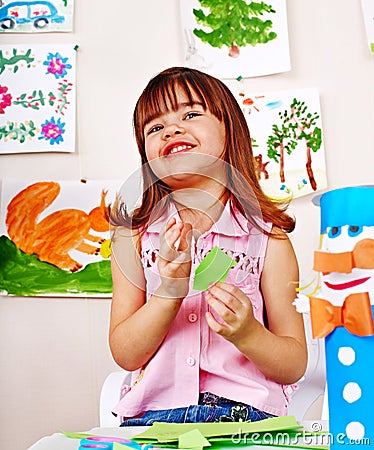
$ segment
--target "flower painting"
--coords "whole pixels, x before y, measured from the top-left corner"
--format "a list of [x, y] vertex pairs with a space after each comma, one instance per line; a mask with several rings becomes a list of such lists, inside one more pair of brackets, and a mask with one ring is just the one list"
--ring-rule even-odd
[[72, 68], [71, 64], [67, 63], [68, 59], [67, 57], [62, 57], [58, 52], [54, 54], [49, 52], [47, 58], [43, 63], [43, 65], [47, 66], [47, 74], [52, 74], [56, 79], [63, 78], [67, 75], [67, 71]]
[[50, 46], [46, 45], [27, 46], [23, 45], [6, 45], [0, 47], [0, 154], [11, 153], [40, 152], [52, 151], [75, 152], [75, 60], [76, 52], [71, 45]]
[[41, 132], [42, 136], [39, 137], [39, 139], [44, 139], [50, 142], [51, 145], [58, 144], [64, 140], [62, 136], [65, 130], [63, 129], [65, 124], [61, 122], [60, 117], [56, 122], [53, 116], [52, 118], [48, 120], [42, 125]]

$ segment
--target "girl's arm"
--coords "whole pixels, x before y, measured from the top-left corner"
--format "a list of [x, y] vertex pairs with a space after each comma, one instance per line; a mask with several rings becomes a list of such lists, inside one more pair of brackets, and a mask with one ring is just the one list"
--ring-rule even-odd
[[[169, 280], [174, 274], [173, 268], [180, 269], [181, 250], [171, 256], [177, 260], [176, 264], [169, 260], [157, 261], [161, 275], [168, 267], [168, 277], [165, 283], [161, 282], [159, 289], [146, 301], [144, 272], [137, 249], [136, 241], [137, 237], [129, 230], [121, 229], [121, 234], [114, 239], [113, 243], [112, 264], [113, 293], [110, 318], [109, 341], [111, 351], [114, 359], [118, 365], [127, 370], [132, 371], [142, 367], [153, 355], [161, 344], [179, 310], [182, 301], [187, 292], [177, 291], [178, 280]], [[183, 225], [173, 228], [174, 222], [171, 227], [167, 228], [161, 239], [160, 253], [167, 254], [166, 248], [172, 248], [177, 240], [180, 239], [180, 247], [186, 244], [183, 234]]]
[[307, 351], [302, 314], [297, 313], [292, 303], [296, 297], [295, 284], [298, 280], [298, 265], [292, 245], [288, 238], [284, 234], [283, 239], [269, 238], [265, 262], [261, 279], [261, 286], [267, 313], [269, 330], [254, 318], [252, 306], [247, 296], [235, 286], [224, 283], [219, 283], [210, 288], [207, 300], [214, 310], [220, 315], [224, 322], [220, 325], [208, 312], [207, 319], [212, 329], [229, 340], [269, 378], [281, 384], [291, 384], [299, 380], [305, 372], [307, 363]]

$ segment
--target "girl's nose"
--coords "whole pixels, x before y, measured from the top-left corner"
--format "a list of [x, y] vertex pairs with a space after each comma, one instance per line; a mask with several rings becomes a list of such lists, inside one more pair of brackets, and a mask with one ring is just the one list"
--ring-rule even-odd
[[164, 132], [164, 138], [168, 139], [176, 135], [179, 135], [184, 133], [184, 128], [180, 125], [176, 123], [174, 123], [166, 126], [165, 125]]

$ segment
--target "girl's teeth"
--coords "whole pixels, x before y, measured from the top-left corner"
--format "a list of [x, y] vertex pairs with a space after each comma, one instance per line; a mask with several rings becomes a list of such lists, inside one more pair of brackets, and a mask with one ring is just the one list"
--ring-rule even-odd
[[181, 145], [177, 147], [173, 147], [175, 148], [171, 149], [170, 154], [176, 153], [180, 151], [192, 148], [193, 147], [185, 145]]

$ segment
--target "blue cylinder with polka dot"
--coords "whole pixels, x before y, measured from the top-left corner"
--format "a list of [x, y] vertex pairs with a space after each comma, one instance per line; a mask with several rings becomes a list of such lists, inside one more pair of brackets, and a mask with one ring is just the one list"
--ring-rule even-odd
[[[374, 404], [374, 337], [373, 333], [374, 275], [374, 185], [343, 188], [332, 190], [314, 198], [313, 202], [321, 207], [321, 247], [318, 253], [322, 260], [318, 267], [320, 274], [320, 287], [316, 297], [327, 301], [332, 315], [338, 316], [334, 330], [325, 336], [326, 375], [327, 379], [330, 441], [330, 450], [353, 448], [367, 449], [374, 448], [374, 422], [372, 409]], [[365, 333], [355, 332], [350, 325], [356, 318], [359, 322], [364, 320], [371, 330]], [[358, 313], [359, 300], [365, 300], [366, 304], [365, 315]], [[348, 308], [348, 297], [352, 314], [348, 320], [345, 315]], [[323, 319], [319, 316], [320, 323], [330, 323], [328, 315]], [[338, 263], [344, 259], [345, 263], [344, 270]]]

